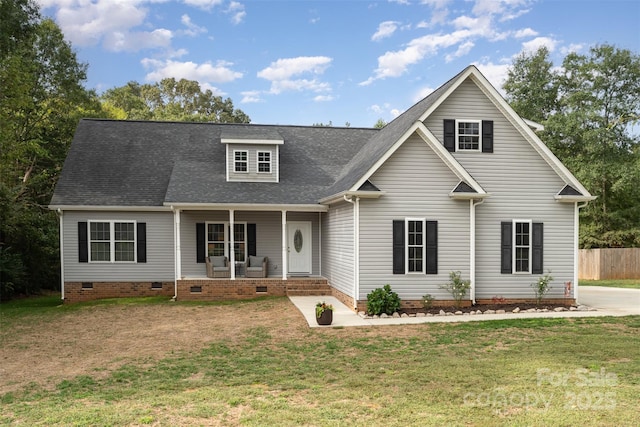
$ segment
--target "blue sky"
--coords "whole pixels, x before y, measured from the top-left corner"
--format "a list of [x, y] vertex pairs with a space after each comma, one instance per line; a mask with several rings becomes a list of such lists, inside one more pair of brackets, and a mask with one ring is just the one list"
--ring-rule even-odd
[[380, 118], [388, 122], [470, 64], [474, 64], [499, 89], [515, 56], [524, 51], [534, 51], [543, 44], [549, 48], [553, 62], [557, 67], [568, 52], [587, 53], [590, 46], [606, 43], [640, 53], [640, 3], [636, 0], [394, 0], [387, 1], [131, 0], [38, 0], [43, 14], [54, 19], [77, 52], [79, 60], [89, 64], [87, 87], [102, 91], [134, 81], [151, 84], [165, 77], [185, 78], [199, 81], [202, 88], [232, 99], [234, 105], [249, 115], [253, 123], [306, 125], [331, 122], [335, 126], [372, 127]]

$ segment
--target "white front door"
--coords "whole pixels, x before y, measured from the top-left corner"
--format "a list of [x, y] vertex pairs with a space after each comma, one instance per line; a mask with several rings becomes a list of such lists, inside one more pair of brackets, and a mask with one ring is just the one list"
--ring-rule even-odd
[[311, 274], [312, 264], [312, 227], [311, 222], [291, 222], [287, 223], [288, 274]]

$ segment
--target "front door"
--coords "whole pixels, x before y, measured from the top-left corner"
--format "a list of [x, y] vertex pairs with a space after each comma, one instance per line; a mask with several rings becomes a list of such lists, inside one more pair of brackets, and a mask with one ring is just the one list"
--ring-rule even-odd
[[312, 264], [312, 227], [311, 222], [290, 222], [287, 224], [288, 262], [288, 273], [295, 275], [311, 274]]

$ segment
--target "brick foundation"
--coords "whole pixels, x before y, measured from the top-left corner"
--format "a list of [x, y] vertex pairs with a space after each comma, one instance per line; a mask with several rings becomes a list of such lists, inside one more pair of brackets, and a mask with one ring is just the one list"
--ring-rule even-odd
[[235, 280], [221, 279], [203, 279], [184, 279], [178, 281], [177, 300], [182, 301], [211, 301], [247, 299], [264, 296], [311, 295], [331, 295], [331, 289], [326, 279], [322, 278], [290, 278], [286, 281], [274, 278], [250, 279], [239, 278]]
[[71, 303], [95, 300], [109, 298], [134, 297], [163, 296], [172, 297], [174, 294], [174, 282], [65, 282], [64, 299], [64, 303]]

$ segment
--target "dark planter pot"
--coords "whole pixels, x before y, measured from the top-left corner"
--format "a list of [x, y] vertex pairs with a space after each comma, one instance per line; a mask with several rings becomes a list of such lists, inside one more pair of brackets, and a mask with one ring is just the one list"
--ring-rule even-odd
[[317, 323], [320, 325], [331, 325], [333, 316], [333, 310], [324, 310], [320, 316], [316, 316]]

